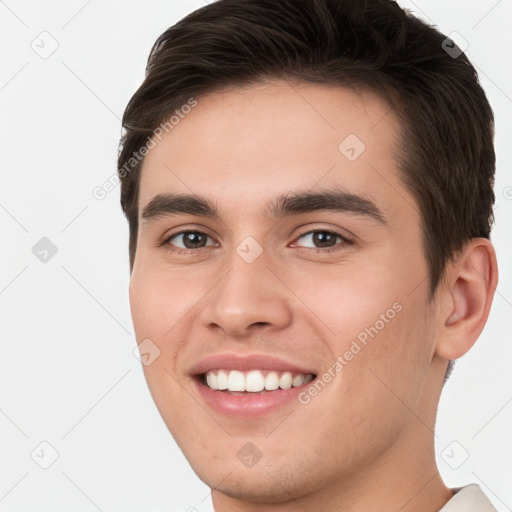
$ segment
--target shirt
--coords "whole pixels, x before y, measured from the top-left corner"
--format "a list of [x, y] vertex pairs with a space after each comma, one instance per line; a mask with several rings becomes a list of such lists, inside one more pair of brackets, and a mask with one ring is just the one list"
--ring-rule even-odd
[[455, 493], [454, 495], [439, 512], [496, 512], [496, 509], [477, 484], [471, 484], [464, 487], [454, 488], [451, 490]]

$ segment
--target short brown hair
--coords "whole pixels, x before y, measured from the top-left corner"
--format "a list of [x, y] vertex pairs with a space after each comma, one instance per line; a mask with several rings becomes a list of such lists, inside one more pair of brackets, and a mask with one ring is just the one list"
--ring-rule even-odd
[[440, 32], [388, 0], [219, 0], [190, 14], [163, 33], [153, 46], [148, 61], [145, 80], [129, 102], [123, 116], [124, 135], [121, 140], [118, 167], [121, 183], [121, 205], [129, 223], [130, 233], [129, 252], [131, 270], [135, 257], [138, 223], [138, 189], [143, 159], [133, 159], [161, 123], [189, 100], [229, 86], [245, 85], [278, 78], [372, 90], [386, 99], [401, 122], [400, 147], [396, 155], [403, 182], [416, 199], [421, 216], [424, 251], [428, 265], [431, 297], [442, 277], [446, 264], [473, 237], [489, 237], [493, 220], [495, 155], [493, 146], [494, 128], [493, 113], [473, 67], [464, 53]]

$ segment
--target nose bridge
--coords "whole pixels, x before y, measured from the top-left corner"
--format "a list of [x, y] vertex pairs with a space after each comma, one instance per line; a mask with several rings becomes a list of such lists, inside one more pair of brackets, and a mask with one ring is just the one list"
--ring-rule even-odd
[[251, 326], [264, 324], [276, 328], [282, 328], [289, 322], [292, 316], [286, 290], [269, 268], [271, 261], [267, 253], [255, 240], [248, 237], [237, 246], [226, 260], [222, 276], [209, 295], [206, 307], [202, 310], [202, 322], [210, 328], [214, 326], [223, 330], [225, 335], [242, 336], [247, 333]]

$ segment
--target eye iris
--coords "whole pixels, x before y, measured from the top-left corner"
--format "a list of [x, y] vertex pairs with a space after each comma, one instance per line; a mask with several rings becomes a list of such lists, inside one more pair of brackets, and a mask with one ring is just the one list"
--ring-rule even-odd
[[206, 238], [203, 234], [195, 232], [188, 232], [183, 234], [183, 242], [186, 248], [193, 248], [202, 247], [204, 242], [205, 242]]
[[330, 247], [335, 244], [336, 240], [336, 235], [332, 233], [326, 232], [315, 232], [313, 235], [313, 240], [315, 244], [320, 247]]

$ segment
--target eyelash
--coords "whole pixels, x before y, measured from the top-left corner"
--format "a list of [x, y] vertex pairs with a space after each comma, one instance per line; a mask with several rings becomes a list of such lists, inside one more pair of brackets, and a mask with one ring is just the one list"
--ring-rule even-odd
[[[317, 229], [304, 232], [295, 239], [298, 240], [311, 233], [327, 233], [340, 238], [343, 243], [342, 244], [338, 244], [332, 247], [323, 248], [307, 247], [302, 248], [312, 250], [316, 253], [328, 253], [342, 249], [344, 245], [352, 245], [354, 242], [344, 235], [335, 231], [321, 229]], [[206, 247], [202, 247], [195, 249], [184, 249], [172, 247], [170, 243], [170, 240], [180, 235], [188, 233], [194, 233], [210, 236], [200, 230], [188, 229], [182, 231], [176, 232], [162, 240], [159, 246], [167, 246], [166, 249], [177, 254], [189, 254], [192, 252], [207, 248]]]

